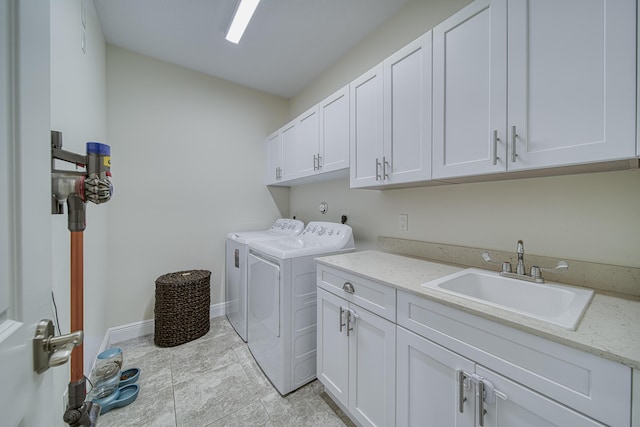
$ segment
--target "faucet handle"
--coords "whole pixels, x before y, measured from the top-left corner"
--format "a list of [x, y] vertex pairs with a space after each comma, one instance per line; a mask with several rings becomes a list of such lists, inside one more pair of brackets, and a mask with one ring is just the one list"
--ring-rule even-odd
[[481, 255], [483, 259], [483, 260], [488, 263], [498, 264], [502, 264], [499, 262], [495, 261], [494, 262], [487, 251], [484, 252], [483, 251]]
[[556, 267], [552, 268], [540, 268], [541, 271], [553, 272], [556, 271], [563, 271], [568, 269], [569, 267], [567, 262], [563, 260], [562, 260], [557, 263]]
[[542, 271], [550, 272], [559, 271], [563, 271], [568, 269], [568, 264], [564, 261], [559, 261], [555, 268], [543, 268], [536, 266], [532, 266], [530, 272], [531, 276], [538, 281], [542, 281]]
[[500, 264], [501, 266], [501, 271], [511, 273], [512, 271], [511, 263], [508, 261], [501, 262], [493, 261], [488, 252], [487, 253], [486, 251], [482, 253], [482, 257], [485, 262], [493, 264]]

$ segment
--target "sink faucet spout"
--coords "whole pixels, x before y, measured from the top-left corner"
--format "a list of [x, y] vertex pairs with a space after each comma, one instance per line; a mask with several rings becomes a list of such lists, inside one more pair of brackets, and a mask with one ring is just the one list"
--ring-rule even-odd
[[522, 275], [526, 275], [526, 271], [524, 261], [524, 247], [523, 242], [524, 241], [520, 240], [517, 243], [517, 251], [516, 249], [518, 259], [516, 269], [516, 274]]

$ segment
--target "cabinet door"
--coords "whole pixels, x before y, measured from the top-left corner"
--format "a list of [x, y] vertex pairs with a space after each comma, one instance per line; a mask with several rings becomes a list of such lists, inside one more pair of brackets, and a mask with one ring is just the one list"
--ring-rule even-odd
[[296, 119], [284, 126], [281, 130], [282, 163], [280, 175], [282, 181], [290, 180], [295, 176], [299, 147], [297, 136], [297, 132]]
[[313, 158], [318, 155], [319, 145], [318, 110], [317, 105], [302, 114], [297, 119], [296, 127], [297, 127], [295, 158], [295, 165], [292, 174], [292, 178], [298, 178], [312, 175], [316, 173], [317, 165], [317, 161]]
[[398, 183], [429, 180], [431, 176], [431, 106], [432, 36], [430, 31], [423, 36], [401, 49], [383, 62], [384, 87], [384, 108], [383, 175], [385, 183]]
[[433, 29], [433, 169], [432, 174], [434, 179], [505, 171], [506, 146], [505, 141], [506, 117], [506, 0], [477, 0]]
[[281, 167], [282, 153], [281, 133], [279, 129], [265, 139], [267, 163], [266, 172], [266, 183], [267, 185], [275, 183], [279, 180]]
[[348, 307], [348, 303], [340, 298], [318, 287], [317, 292], [317, 377], [324, 386], [344, 407], [348, 407], [348, 341], [345, 326], [346, 318], [341, 310]]
[[358, 315], [355, 324], [351, 322], [353, 328], [350, 332], [349, 343], [349, 410], [353, 417], [364, 426], [393, 426], [395, 422], [395, 410], [396, 328], [394, 324], [352, 304], [349, 308]]
[[319, 131], [320, 141], [320, 151], [319, 168], [321, 172], [327, 172], [349, 168], [349, 86], [346, 86], [332, 95], [319, 104], [319, 119], [320, 127]]
[[476, 373], [493, 384], [494, 387], [505, 395], [506, 399], [496, 396], [495, 403], [491, 404], [484, 403], [484, 426], [491, 427], [508, 427], [512, 426], [525, 427], [580, 426], [605, 426], [529, 389], [477, 364]]
[[382, 63], [353, 81], [350, 85], [350, 186], [354, 188], [372, 186], [382, 184], [381, 179], [382, 144], [383, 100]]
[[[459, 395], [457, 371], [474, 372], [474, 363], [452, 352], [401, 327], [397, 328], [397, 426], [411, 426], [432, 427], [449, 426], [453, 427], [474, 426], [475, 402], [473, 389], [469, 388]], [[463, 403], [463, 412], [458, 411], [460, 399], [467, 399]]]
[[631, 157], [635, 157], [636, 61], [636, 0], [510, 0], [508, 4], [508, 128], [509, 148], [513, 149], [512, 130], [515, 126], [515, 160], [510, 152], [508, 169], [512, 170], [590, 162]]

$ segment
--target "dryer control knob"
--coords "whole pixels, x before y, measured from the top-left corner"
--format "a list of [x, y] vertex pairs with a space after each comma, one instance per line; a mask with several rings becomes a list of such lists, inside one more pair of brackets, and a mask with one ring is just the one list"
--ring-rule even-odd
[[320, 236], [324, 234], [325, 230], [326, 230], [324, 226], [320, 226], [318, 229], [318, 235]]

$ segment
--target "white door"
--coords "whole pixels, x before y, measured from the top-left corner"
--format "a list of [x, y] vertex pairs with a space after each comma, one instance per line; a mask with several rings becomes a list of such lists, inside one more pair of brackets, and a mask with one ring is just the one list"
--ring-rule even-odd
[[605, 426], [560, 404], [477, 364], [476, 373], [493, 384], [496, 390], [502, 393], [503, 397], [496, 396], [495, 403], [491, 404], [484, 403], [484, 427], [509, 427], [513, 426], [526, 427], [582, 426], [586, 427]]
[[516, 129], [515, 145], [517, 157], [509, 156], [508, 169], [513, 170], [635, 157], [636, 104], [636, 0], [534, 0], [511, 0], [508, 4], [508, 128], [509, 148], [513, 149], [512, 129]]
[[396, 378], [396, 327], [393, 323], [350, 303], [350, 310], [358, 316], [354, 321], [353, 316], [349, 323], [353, 329], [350, 333], [349, 342], [349, 409], [352, 415], [364, 426], [393, 426], [395, 422]]
[[49, 2], [0, 0], [0, 144], [0, 379], [0, 413], [2, 426], [48, 426], [62, 424], [62, 420], [54, 420], [52, 382], [51, 370], [41, 374], [34, 373], [32, 341], [37, 322], [42, 319], [51, 317], [50, 302], [51, 293], [50, 164]]
[[[461, 370], [474, 373], [475, 366], [473, 362], [454, 353], [401, 327], [397, 328], [397, 426], [434, 427], [444, 426], [457, 427], [473, 427], [475, 414], [474, 388], [463, 389], [460, 396], [456, 371]], [[460, 409], [460, 399], [462, 399], [462, 413]]]
[[434, 179], [506, 171], [506, 142], [505, 138], [506, 120], [506, 0], [477, 0], [433, 29], [433, 169], [432, 174]]
[[294, 171], [291, 178], [298, 178], [313, 175], [317, 169], [317, 157], [319, 150], [318, 106], [316, 105], [298, 117], [297, 128], [297, 154]]
[[319, 104], [319, 125], [320, 151], [321, 157], [318, 162], [321, 172], [327, 172], [349, 168], [349, 86], [345, 86]]
[[384, 86], [384, 131], [383, 180], [388, 184], [429, 180], [431, 176], [431, 112], [432, 36], [430, 31], [401, 49], [385, 60], [383, 64]]
[[382, 65], [381, 63], [352, 82], [350, 86], [350, 188], [373, 186], [382, 184], [381, 174], [382, 170], [380, 162], [382, 161], [383, 117], [383, 96]]
[[348, 339], [346, 335], [346, 318], [344, 309], [348, 307], [348, 302], [318, 287], [317, 293], [317, 377], [327, 390], [344, 406], [348, 407], [348, 381], [349, 377], [348, 362]]
[[282, 162], [282, 152], [281, 131], [279, 130], [268, 136], [265, 142], [266, 146], [267, 163], [266, 180], [267, 185], [275, 183], [280, 179], [281, 166]]
[[281, 137], [282, 162], [280, 174], [280, 180], [285, 181], [293, 178], [296, 170], [297, 160], [299, 156], [298, 152], [299, 148], [298, 143], [296, 122], [295, 120], [290, 122], [282, 128]]

